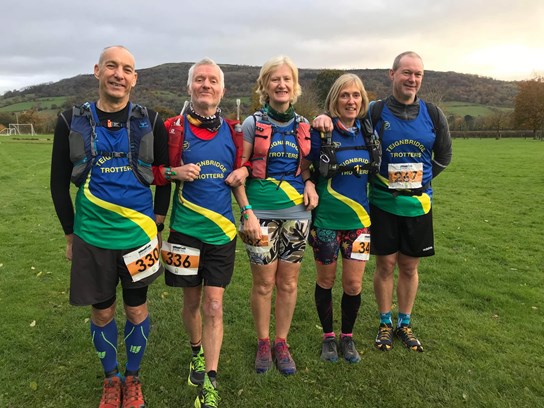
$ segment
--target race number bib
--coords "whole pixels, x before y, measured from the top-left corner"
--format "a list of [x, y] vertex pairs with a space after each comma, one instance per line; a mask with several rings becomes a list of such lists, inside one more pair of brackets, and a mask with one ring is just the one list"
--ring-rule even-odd
[[163, 242], [161, 253], [162, 260], [165, 266], [166, 270], [176, 275], [185, 276], [193, 276], [198, 274], [199, 261], [200, 257], [200, 250], [195, 248], [189, 247], [184, 245], [171, 243], [167, 242]]
[[160, 268], [159, 255], [158, 240], [156, 236], [153, 240], [139, 248], [123, 256], [124, 261], [134, 283], [149, 276], [157, 272]]
[[359, 235], [355, 241], [353, 242], [352, 247], [351, 259], [360, 260], [366, 261], [369, 260], [370, 250], [370, 234], [363, 233]]
[[255, 247], [265, 247], [269, 245], [269, 240], [268, 227], [261, 226], [261, 238], [257, 240], [251, 239], [247, 235], [243, 230], [243, 224], [241, 223], [239, 227], [239, 235], [243, 242], [248, 245]]
[[390, 163], [388, 166], [388, 170], [389, 188], [394, 189], [409, 189], [420, 188], [422, 187], [423, 171], [423, 163]]

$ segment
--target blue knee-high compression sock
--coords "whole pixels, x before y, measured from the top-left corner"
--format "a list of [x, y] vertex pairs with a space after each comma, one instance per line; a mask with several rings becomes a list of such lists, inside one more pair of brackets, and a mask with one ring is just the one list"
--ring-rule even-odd
[[380, 314], [380, 324], [387, 324], [392, 326], [392, 315], [391, 311], [387, 311], [389, 312], [381, 313]]
[[103, 366], [105, 373], [110, 373], [116, 370], [118, 365], [117, 358], [117, 337], [118, 337], [116, 321], [114, 319], [105, 326], [101, 327], [95, 325], [91, 320], [90, 328], [92, 341], [98, 356]]
[[127, 320], [125, 327], [125, 343], [127, 354], [127, 359], [126, 368], [127, 372], [136, 372], [139, 370], [141, 361], [146, 347], [150, 329], [150, 320], [148, 315], [144, 321], [137, 325], [134, 324]]
[[397, 327], [405, 326], [410, 325], [411, 319], [411, 315], [398, 312], [398, 320]]

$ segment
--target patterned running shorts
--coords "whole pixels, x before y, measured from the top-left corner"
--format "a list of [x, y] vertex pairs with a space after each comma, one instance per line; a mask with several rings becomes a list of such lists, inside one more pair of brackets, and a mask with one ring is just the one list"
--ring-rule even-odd
[[352, 230], [334, 230], [316, 227], [312, 227], [309, 234], [308, 242], [312, 246], [314, 254], [314, 259], [318, 262], [324, 265], [328, 265], [337, 261], [339, 251], [340, 251], [344, 259], [351, 259], [352, 249], [353, 243], [359, 235], [368, 233], [369, 229], [367, 228], [363, 228]]
[[295, 263], [300, 263], [303, 257], [309, 230], [309, 220], [280, 220], [260, 219], [260, 226], [268, 229], [268, 246], [254, 246], [245, 244], [246, 249], [251, 263], [261, 265], [266, 265], [278, 259], [286, 262]]

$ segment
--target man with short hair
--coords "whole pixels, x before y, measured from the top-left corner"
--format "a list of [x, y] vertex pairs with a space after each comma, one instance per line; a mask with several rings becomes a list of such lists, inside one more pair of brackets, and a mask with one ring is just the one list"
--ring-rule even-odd
[[[397, 56], [389, 73], [392, 84], [392, 94], [386, 99], [370, 105], [368, 115], [372, 119], [374, 109], [381, 105], [381, 111], [373, 126], [380, 136], [382, 151], [382, 161], [379, 174], [371, 180], [369, 197], [372, 228], [371, 254], [376, 255], [376, 271], [374, 275], [374, 290], [380, 314], [380, 324], [374, 347], [385, 352], [392, 348], [394, 333], [408, 349], [423, 352], [423, 347], [412, 331], [411, 316], [418, 288], [418, 269], [420, 258], [434, 255], [434, 240], [432, 218], [432, 180], [450, 164], [452, 155], [452, 145], [447, 120], [439, 108], [425, 102], [418, 97], [424, 74], [422, 58], [414, 52], [406, 51]], [[398, 267], [397, 293], [398, 317], [396, 328], [393, 329], [391, 309], [392, 309], [395, 267]], [[315, 128], [329, 127], [325, 115], [314, 123]]]
[[189, 69], [187, 86], [191, 101], [186, 112], [165, 121], [170, 137], [170, 167], [164, 171], [166, 179], [176, 182], [168, 242], [164, 244], [162, 253], [166, 268], [165, 277], [167, 286], [183, 287], [182, 321], [189, 337], [192, 353], [187, 384], [201, 387], [195, 402], [195, 407], [216, 408], [219, 400], [217, 389], [217, 371], [223, 336], [223, 294], [233, 275], [236, 244], [236, 230], [232, 207], [231, 190], [241, 207], [249, 206], [242, 181], [233, 170], [240, 166], [243, 141], [243, 136], [237, 128], [240, 122], [223, 119], [219, 105], [225, 91], [223, 71], [212, 59], [204, 58]]
[[432, 180], [450, 164], [452, 155], [452, 147], [447, 120], [438, 107], [438, 122], [436, 129], [430, 114], [431, 107], [417, 96], [424, 76], [424, 69], [421, 57], [415, 53], [408, 51], [397, 56], [389, 73], [392, 84], [392, 95], [386, 99], [379, 120], [374, 125], [381, 135], [382, 151], [382, 163], [378, 177], [373, 180], [370, 191], [371, 217], [373, 223], [371, 252], [376, 256], [376, 271], [374, 277], [374, 290], [380, 314], [380, 324], [375, 343], [376, 348], [387, 352], [392, 346], [393, 333], [391, 311], [394, 282], [394, 268], [398, 266], [397, 294], [398, 316], [395, 334], [405, 346], [412, 350], [423, 352], [423, 347], [412, 331], [411, 316], [418, 288], [418, 269], [420, 258], [435, 255], [432, 216]]
[[[154, 174], [168, 163], [167, 132], [157, 113], [130, 102], [130, 93], [137, 81], [134, 58], [124, 46], [112, 46], [104, 49], [94, 69], [94, 75], [98, 81], [98, 98], [96, 102], [84, 104], [62, 113], [58, 119], [54, 136], [51, 169], [51, 193], [55, 208], [66, 237], [66, 257], [71, 260], [70, 303], [74, 305], [91, 305], [91, 339], [105, 371], [100, 408], [133, 407], [145, 407], [139, 375], [139, 370], [150, 331], [150, 322], [147, 304], [147, 286], [158, 277], [163, 269], [159, 261], [160, 232], [168, 209], [171, 185], [157, 186], [154, 201], [150, 185], [154, 180]], [[126, 320], [124, 338], [127, 355], [124, 377], [119, 372], [117, 357], [116, 286], [121, 281]], [[75, 201], [75, 215], [70, 193], [70, 179], [78, 188]]]

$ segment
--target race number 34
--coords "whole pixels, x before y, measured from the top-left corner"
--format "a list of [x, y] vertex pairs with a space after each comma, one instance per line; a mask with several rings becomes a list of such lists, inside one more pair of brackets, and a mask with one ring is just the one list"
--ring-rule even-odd
[[369, 260], [370, 250], [370, 234], [360, 234], [357, 238], [352, 245], [352, 250], [351, 257], [352, 259], [368, 261]]

